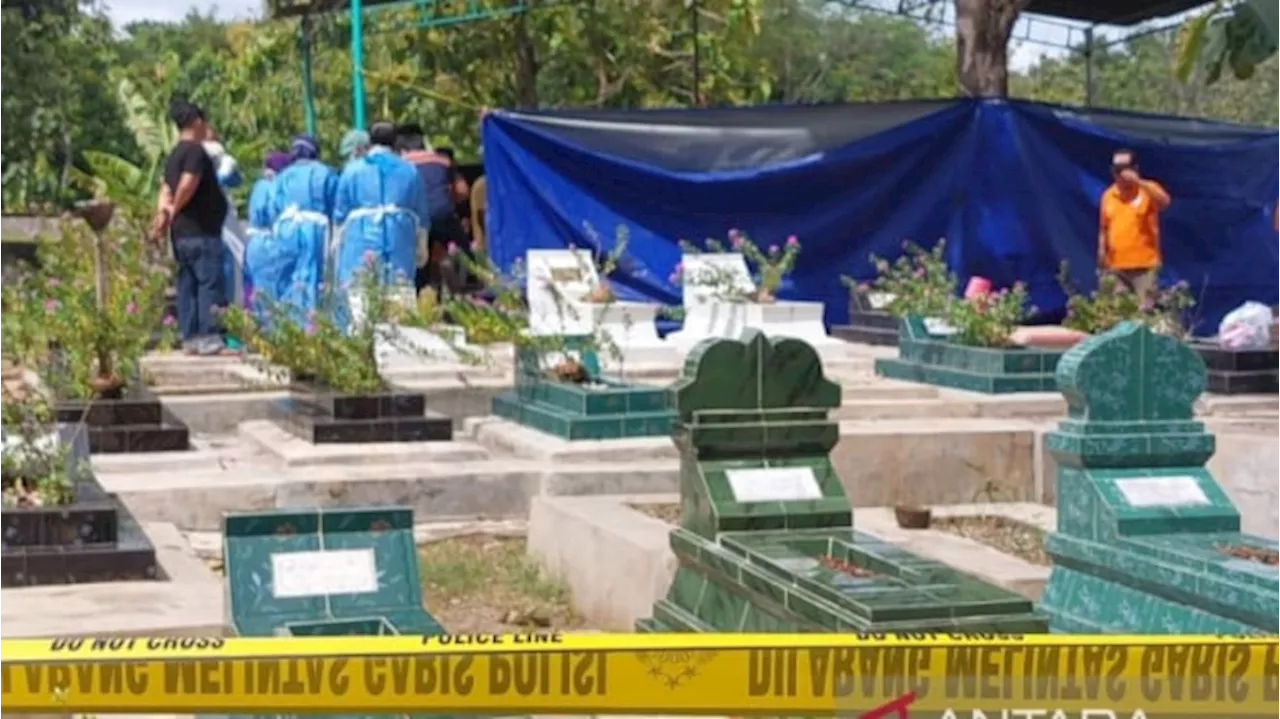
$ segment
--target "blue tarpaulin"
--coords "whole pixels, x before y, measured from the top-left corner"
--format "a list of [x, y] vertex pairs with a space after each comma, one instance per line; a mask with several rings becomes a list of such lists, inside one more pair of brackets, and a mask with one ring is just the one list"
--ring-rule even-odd
[[987, 277], [999, 288], [1024, 280], [1041, 318], [1060, 318], [1066, 298], [1056, 279], [1060, 262], [1068, 262], [1074, 286], [1090, 291], [1094, 286], [1099, 197], [1110, 182], [1110, 156], [1120, 147], [1135, 151], [1142, 174], [1163, 184], [1174, 200], [1161, 218], [1164, 284], [1187, 280], [1200, 304], [1193, 313], [1200, 333], [1212, 334], [1223, 314], [1247, 300], [1278, 303], [1277, 234], [1271, 222], [1279, 190], [1276, 130], [1187, 119], [1062, 107], [1016, 101], [948, 101], [827, 106], [676, 110], [493, 113], [486, 118], [482, 132], [489, 199], [488, 239], [494, 261], [507, 268], [529, 248], [591, 247], [584, 223], [595, 228], [608, 251], [619, 224], [631, 232], [627, 254], [611, 282], [622, 297], [675, 305], [681, 290], [667, 279], [680, 258], [679, 239], [723, 238], [735, 227], [764, 247], [795, 234], [804, 248], [780, 295], [784, 298], [823, 301], [829, 325], [847, 322], [847, 291], [839, 278], [871, 279], [870, 254], [896, 258], [905, 239], [927, 247], [946, 237], [950, 264], [963, 282], [971, 275]]

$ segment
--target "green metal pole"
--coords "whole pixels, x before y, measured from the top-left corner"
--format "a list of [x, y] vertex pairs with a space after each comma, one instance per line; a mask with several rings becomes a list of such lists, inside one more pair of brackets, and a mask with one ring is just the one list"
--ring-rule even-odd
[[363, 74], [364, 54], [362, 20], [362, 0], [350, 0], [351, 30], [351, 48], [353, 67], [353, 81], [352, 85], [353, 99], [353, 127], [366, 128], [365, 109], [365, 95]]
[[304, 117], [306, 132], [312, 136], [316, 135], [316, 123], [313, 78], [312, 80], [311, 26], [309, 14], [304, 14], [301, 19], [300, 29], [301, 28], [302, 76], [304, 99]]

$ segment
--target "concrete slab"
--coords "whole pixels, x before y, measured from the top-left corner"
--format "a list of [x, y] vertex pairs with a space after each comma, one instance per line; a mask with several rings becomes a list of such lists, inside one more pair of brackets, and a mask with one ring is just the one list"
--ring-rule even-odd
[[1000, 488], [1002, 501], [1030, 501], [1036, 494], [1034, 428], [1016, 420], [935, 418], [914, 420], [841, 421], [841, 437], [830, 457], [854, 507], [889, 506], [903, 501], [927, 506], [971, 502], [991, 484]]
[[[991, 481], [1000, 486], [1004, 497], [1011, 501], [1030, 500], [1036, 495], [1034, 429], [1024, 423], [1009, 420], [932, 418], [916, 420], [841, 421], [841, 439], [830, 457], [855, 506], [885, 506], [901, 501], [931, 505], [972, 501]], [[567, 441], [495, 417], [468, 421], [465, 434], [497, 455], [504, 454], [540, 462], [572, 465], [585, 462], [637, 462], [662, 459], [678, 460], [678, 452], [670, 438], [660, 437], [594, 441]]]
[[668, 436], [611, 440], [568, 440], [531, 429], [501, 418], [488, 416], [466, 420], [463, 434], [491, 451], [495, 456], [505, 454], [524, 459], [562, 463], [598, 462], [605, 461], [622, 462], [664, 458], [675, 459], [678, 455], [674, 444]]
[[238, 435], [251, 449], [255, 448], [277, 459], [286, 467], [377, 465], [389, 463], [448, 462], [465, 462], [486, 460], [490, 454], [477, 444], [467, 441], [315, 444], [297, 437], [270, 420], [255, 420], [240, 424]]
[[[905, 530], [898, 527], [892, 509], [885, 507], [869, 507], [855, 510], [854, 525], [857, 529], [906, 548], [922, 556], [942, 562], [1035, 601], [1039, 600], [1051, 571], [1051, 566], [1035, 565], [976, 541], [940, 530]], [[967, 505], [958, 507], [938, 507], [933, 511], [940, 516], [1002, 516], [1021, 521], [1031, 518], [1030, 524], [1051, 531], [1057, 519], [1051, 508], [1018, 503], [1006, 504]], [[1048, 528], [1044, 526], [1045, 517], [1051, 517]]]
[[[523, 537], [527, 536], [528, 522], [525, 518], [500, 520], [483, 520], [445, 521], [422, 524], [415, 524], [413, 529], [415, 542], [422, 545], [451, 538], [480, 535], [500, 537]], [[214, 531], [196, 531], [185, 533], [185, 537], [195, 555], [206, 560], [221, 560], [223, 553], [222, 533]]]
[[630, 504], [644, 501], [678, 503], [678, 495], [672, 494], [644, 498], [621, 496], [563, 498], [538, 497], [531, 506], [527, 550], [551, 575], [563, 581], [571, 591], [575, 608], [594, 625], [606, 630], [632, 632], [637, 620], [651, 615], [654, 603], [665, 595], [678, 564], [668, 545], [669, 525], [633, 509]]
[[[678, 462], [673, 459], [642, 459], [626, 462], [603, 460], [556, 465], [543, 461], [513, 458], [469, 459], [484, 452], [455, 442], [455, 447], [438, 452], [433, 448], [398, 456], [383, 456], [384, 461], [319, 463], [290, 466], [271, 454], [245, 452], [219, 462], [199, 459], [199, 452], [182, 453], [198, 462], [194, 470], [181, 470], [182, 456], [168, 456], [149, 464], [143, 457], [113, 466], [108, 462], [97, 465], [97, 477], [106, 490], [117, 493], [140, 520], [173, 522], [184, 530], [218, 530], [225, 512], [263, 510], [281, 507], [332, 507], [348, 505], [406, 505], [414, 508], [416, 516], [425, 521], [440, 521], [527, 517], [531, 498], [541, 495], [587, 495], [609, 493], [671, 492], [678, 484]], [[226, 444], [248, 444], [228, 437]]]
[[1217, 448], [1207, 467], [1241, 513], [1242, 530], [1274, 540], [1280, 535], [1280, 436], [1272, 434], [1217, 434], [1216, 439]]
[[95, 635], [146, 636], [195, 636], [224, 634], [224, 596], [221, 581], [191, 550], [182, 534], [171, 523], [143, 523], [143, 528], [156, 547], [157, 559], [166, 579], [161, 581], [120, 582], [0, 589], [0, 636], [8, 638], [82, 636], [89, 630]]

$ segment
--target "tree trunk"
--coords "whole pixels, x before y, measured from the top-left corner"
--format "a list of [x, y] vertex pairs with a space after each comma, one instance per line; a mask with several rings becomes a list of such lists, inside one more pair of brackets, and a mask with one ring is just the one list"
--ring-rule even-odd
[[966, 95], [976, 97], [1005, 97], [1008, 93], [1008, 43], [1015, 22], [1030, 0], [955, 0], [957, 51], [956, 69], [958, 82]]
[[526, 18], [527, 13], [519, 13], [514, 20], [513, 34], [515, 61], [515, 91], [518, 107], [531, 109], [538, 108], [537, 77], [539, 71], [535, 44], [529, 33]]

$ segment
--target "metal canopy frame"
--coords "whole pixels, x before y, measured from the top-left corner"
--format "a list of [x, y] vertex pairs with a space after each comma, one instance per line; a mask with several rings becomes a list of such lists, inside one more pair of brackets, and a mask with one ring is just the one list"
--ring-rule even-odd
[[[480, 0], [268, 0], [268, 16], [274, 19], [299, 17], [306, 129], [310, 134], [315, 132], [314, 90], [311, 75], [311, 19], [317, 15], [348, 12], [351, 30], [353, 126], [366, 126], [364, 74], [364, 14], [393, 8], [418, 7], [418, 27], [447, 27], [473, 22], [503, 18], [551, 6], [590, 2], [594, 0], [505, 0], [498, 5]], [[1030, 0], [1011, 39], [1083, 53], [1086, 64], [1085, 106], [1093, 105], [1093, 59], [1096, 52], [1142, 36], [1164, 32], [1179, 24], [1179, 20], [1139, 30], [1099, 43], [1095, 34], [1098, 25], [1132, 26], [1159, 18], [1168, 18], [1209, 4], [1208, 0]], [[889, 14], [928, 24], [953, 27], [944, 15], [952, 0], [824, 0], [828, 4], [855, 10]], [[693, 100], [700, 106], [701, 53], [699, 39], [699, 0], [669, 0], [683, 2], [690, 14], [690, 32], [693, 38]], [[1035, 37], [1037, 29], [1053, 27], [1066, 33], [1066, 40], [1051, 41]], [[7, 7], [16, 0], [4, 0]]]

